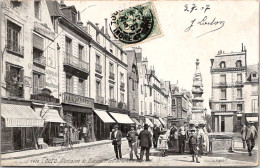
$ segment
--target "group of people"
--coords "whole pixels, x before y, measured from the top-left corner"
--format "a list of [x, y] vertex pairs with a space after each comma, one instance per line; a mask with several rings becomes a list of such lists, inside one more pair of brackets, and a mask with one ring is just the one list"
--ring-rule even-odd
[[255, 141], [257, 137], [257, 131], [254, 125], [254, 122], [250, 121], [247, 126], [245, 125], [244, 124], [241, 130], [243, 146], [244, 149], [246, 146], [247, 145], [249, 156], [252, 156], [252, 151], [255, 145]]
[[[144, 124], [143, 128], [140, 124], [136, 130], [135, 125], [131, 125], [131, 130], [127, 134], [126, 138], [127, 138], [130, 149], [130, 160], [133, 160], [134, 153], [138, 161], [139, 160], [142, 161], [145, 152], [146, 157], [146, 161], [150, 161], [149, 157], [150, 149], [153, 145], [154, 148], [162, 151], [162, 157], [166, 156], [166, 152], [169, 148], [169, 146], [174, 146], [174, 144], [178, 144], [178, 150], [182, 155], [185, 151], [186, 145], [187, 143], [189, 147], [189, 153], [192, 154], [192, 161], [195, 161], [199, 163], [198, 158], [198, 154], [206, 155], [209, 150], [209, 143], [208, 132], [205, 124], [198, 125], [189, 129], [187, 124], [185, 121], [178, 129], [176, 124], [172, 124], [172, 125], [169, 131], [160, 127], [155, 124], [153, 128], [150, 128], [148, 124]], [[118, 125], [116, 124], [113, 130], [111, 136], [113, 146], [114, 144], [114, 149], [117, 160], [118, 159], [122, 158], [121, 148], [121, 144], [122, 134], [120, 130], [118, 130]], [[140, 148], [140, 157], [138, 154], [138, 148]]]

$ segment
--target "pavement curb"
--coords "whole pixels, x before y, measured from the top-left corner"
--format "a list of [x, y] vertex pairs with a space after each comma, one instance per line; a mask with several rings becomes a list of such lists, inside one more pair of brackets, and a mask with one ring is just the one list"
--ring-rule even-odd
[[[6, 160], [17, 159], [21, 159], [31, 157], [43, 155], [48, 154], [60, 152], [65, 151], [70, 151], [68, 150], [62, 150], [60, 147], [59, 149], [55, 149], [50, 151], [43, 152], [35, 154], [30, 154], [22, 156], [12, 157], [5, 158], [1, 158], [1, 160]], [[112, 140], [106, 140], [106, 142], [101, 142], [101, 141], [98, 143], [85, 143], [87, 144], [83, 146], [79, 146], [73, 147], [73, 149], [77, 149], [82, 148], [92, 147], [98, 145], [109, 144], [110, 142], [112, 146]], [[122, 141], [126, 141], [125, 137], [123, 140], [122, 138]], [[12, 153], [15, 154], [15, 153], [16, 152]], [[3, 153], [2, 156], [4, 155]], [[97, 142], [96, 140], [95, 142]], [[25, 150], [24, 152], [26, 152]]]

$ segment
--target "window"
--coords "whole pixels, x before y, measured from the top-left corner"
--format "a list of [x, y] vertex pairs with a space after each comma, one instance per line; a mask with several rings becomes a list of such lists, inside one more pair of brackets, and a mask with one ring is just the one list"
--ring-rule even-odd
[[11, 4], [10, 4], [13, 8], [18, 7], [22, 5], [22, 1], [15, 0], [11, 0]]
[[56, 17], [51, 17], [51, 19], [53, 26], [55, 32], [58, 33], [58, 19], [54, 18]]
[[225, 130], [225, 121], [224, 118], [225, 120], [224, 116], [221, 116], [221, 132], [224, 132]]
[[121, 50], [121, 60], [122, 62], [124, 57], [123, 56], [123, 52]]
[[70, 75], [66, 75], [66, 92], [69, 93], [73, 93], [73, 77]]
[[115, 87], [111, 86], [109, 88], [109, 95], [110, 99], [114, 99], [114, 88]]
[[114, 71], [114, 64], [113, 63], [109, 63], [109, 69], [112, 74]]
[[236, 67], [242, 67], [242, 63], [241, 60], [237, 60], [239, 61], [236, 61]]
[[20, 37], [21, 27], [20, 27], [12, 22], [8, 21], [7, 24], [7, 49], [14, 52], [21, 54], [23, 54], [23, 49], [20, 45]]
[[242, 98], [242, 89], [237, 89], [237, 98]]
[[253, 99], [252, 102], [252, 113], [258, 113], [258, 99]]
[[110, 52], [113, 53], [113, 44], [114, 43], [110, 42]]
[[79, 44], [78, 47], [78, 55], [80, 60], [83, 60], [83, 51], [84, 47], [83, 46]]
[[237, 104], [237, 111], [240, 112], [242, 111], [242, 104]]
[[45, 65], [45, 59], [43, 57], [44, 43], [44, 39], [39, 36], [35, 34], [33, 34], [33, 60], [39, 62], [37, 63], [42, 63], [40, 64], [44, 63]]
[[35, 18], [40, 19], [40, 0], [34, 0], [34, 6]]
[[100, 65], [100, 56], [98, 55], [96, 55], [96, 63]]
[[43, 74], [37, 73], [33, 73], [33, 91], [34, 95], [36, 93], [40, 93], [41, 91], [45, 86], [45, 75]]
[[242, 74], [237, 74], [237, 81], [238, 83], [242, 82]]
[[101, 93], [101, 81], [96, 81], [96, 96], [99, 97], [100, 97]]
[[221, 105], [221, 111], [226, 111], [226, 105]]
[[226, 99], [226, 89], [221, 89], [221, 99]]
[[72, 12], [71, 17], [72, 15], [72, 21], [75, 25], [77, 20], [76, 17], [76, 13]]
[[96, 40], [99, 44], [100, 42], [100, 34], [97, 30], [96, 32]]
[[255, 76], [256, 78], [256, 74], [252, 74], [254, 78]]
[[8, 64], [6, 64], [6, 75], [5, 79], [6, 85], [7, 96], [23, 97], [23, 86], [24, 72], [22, 68], [14, 65]]
[[79, 78], [78, 83], [78, 94], [82, 96], [85, 96], [85, 81], [84, 80]]
[[226, 68], [225, 62], [223, 60], [220, 64], [220, 68]]
[[120, 93], [120, 100], [123, 104], [124, 102], [124, 93]]
[[122, 73], [120, 73], [120, 79], [121, 83], [124, 83], [124, 74]]
[[223, 84], [227, 83], [226, 82], [226, 76], [227, 75], [224, 74], [220, 75], [220, 82]]
[[66, 37], [65, 40], [65, 45], [66, 49], [65, 47], [66, 51], [66, 56], [71, 56], [72, 54], [72, 40], [70, 38]]
[[147, 115], [147, 104], [148, 103], [144, 102], [144, 110]]

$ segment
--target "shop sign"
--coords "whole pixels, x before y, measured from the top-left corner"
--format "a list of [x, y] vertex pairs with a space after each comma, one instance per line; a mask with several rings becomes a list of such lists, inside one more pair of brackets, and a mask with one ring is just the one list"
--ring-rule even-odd
[[40, 23], [36, 22], [34, 22], [34, 31], [35, 31], [48, 38], [52, 40], [54, 40], [55, 36], [55, 33], [49, 29], [47, 25], [46, 24], [44, 25]]
[[50, 89], [45, 88], [41, 90], [43, 91], [42, 92], [38, 94], [31, 94], [31, 100], [37, 100], [47, 102], [55, 103], [59, 103], [59, 99], [58, 99], [51, 95], [51, 93], [52, 93]]
[[72, 94], [68, 93], [64, 93], [63, 96], [63, 102], [66, 103], [76, 104], [83, 105], [90, 108], [94, 108], [94, 100], [91, 98], [86, 97]]

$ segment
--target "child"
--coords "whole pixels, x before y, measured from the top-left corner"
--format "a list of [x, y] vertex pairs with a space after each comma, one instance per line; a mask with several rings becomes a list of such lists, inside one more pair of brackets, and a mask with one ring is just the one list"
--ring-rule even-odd
[[190, 131], [191, 134], [189, 138], [189, 146], [191, 147], [192, 161], [193, 162], [195, 162], [195, 159], [193, 158], [196, 158], [196, 162], [199, 163], [200, 163], [198, 160], [198, 151], [199, 141], [196, 135], [195, 134], [195, 130], [193, 127]]
[[165, 129], [161, 131], [161, 134], [158, 139], [159, 143], [159, 145], [158, 149], [161, 150], [162, 150], [162, 157], [166, 156], [166, 150], [168, 150], [168, 135], [166, 134], [167, 130]]

